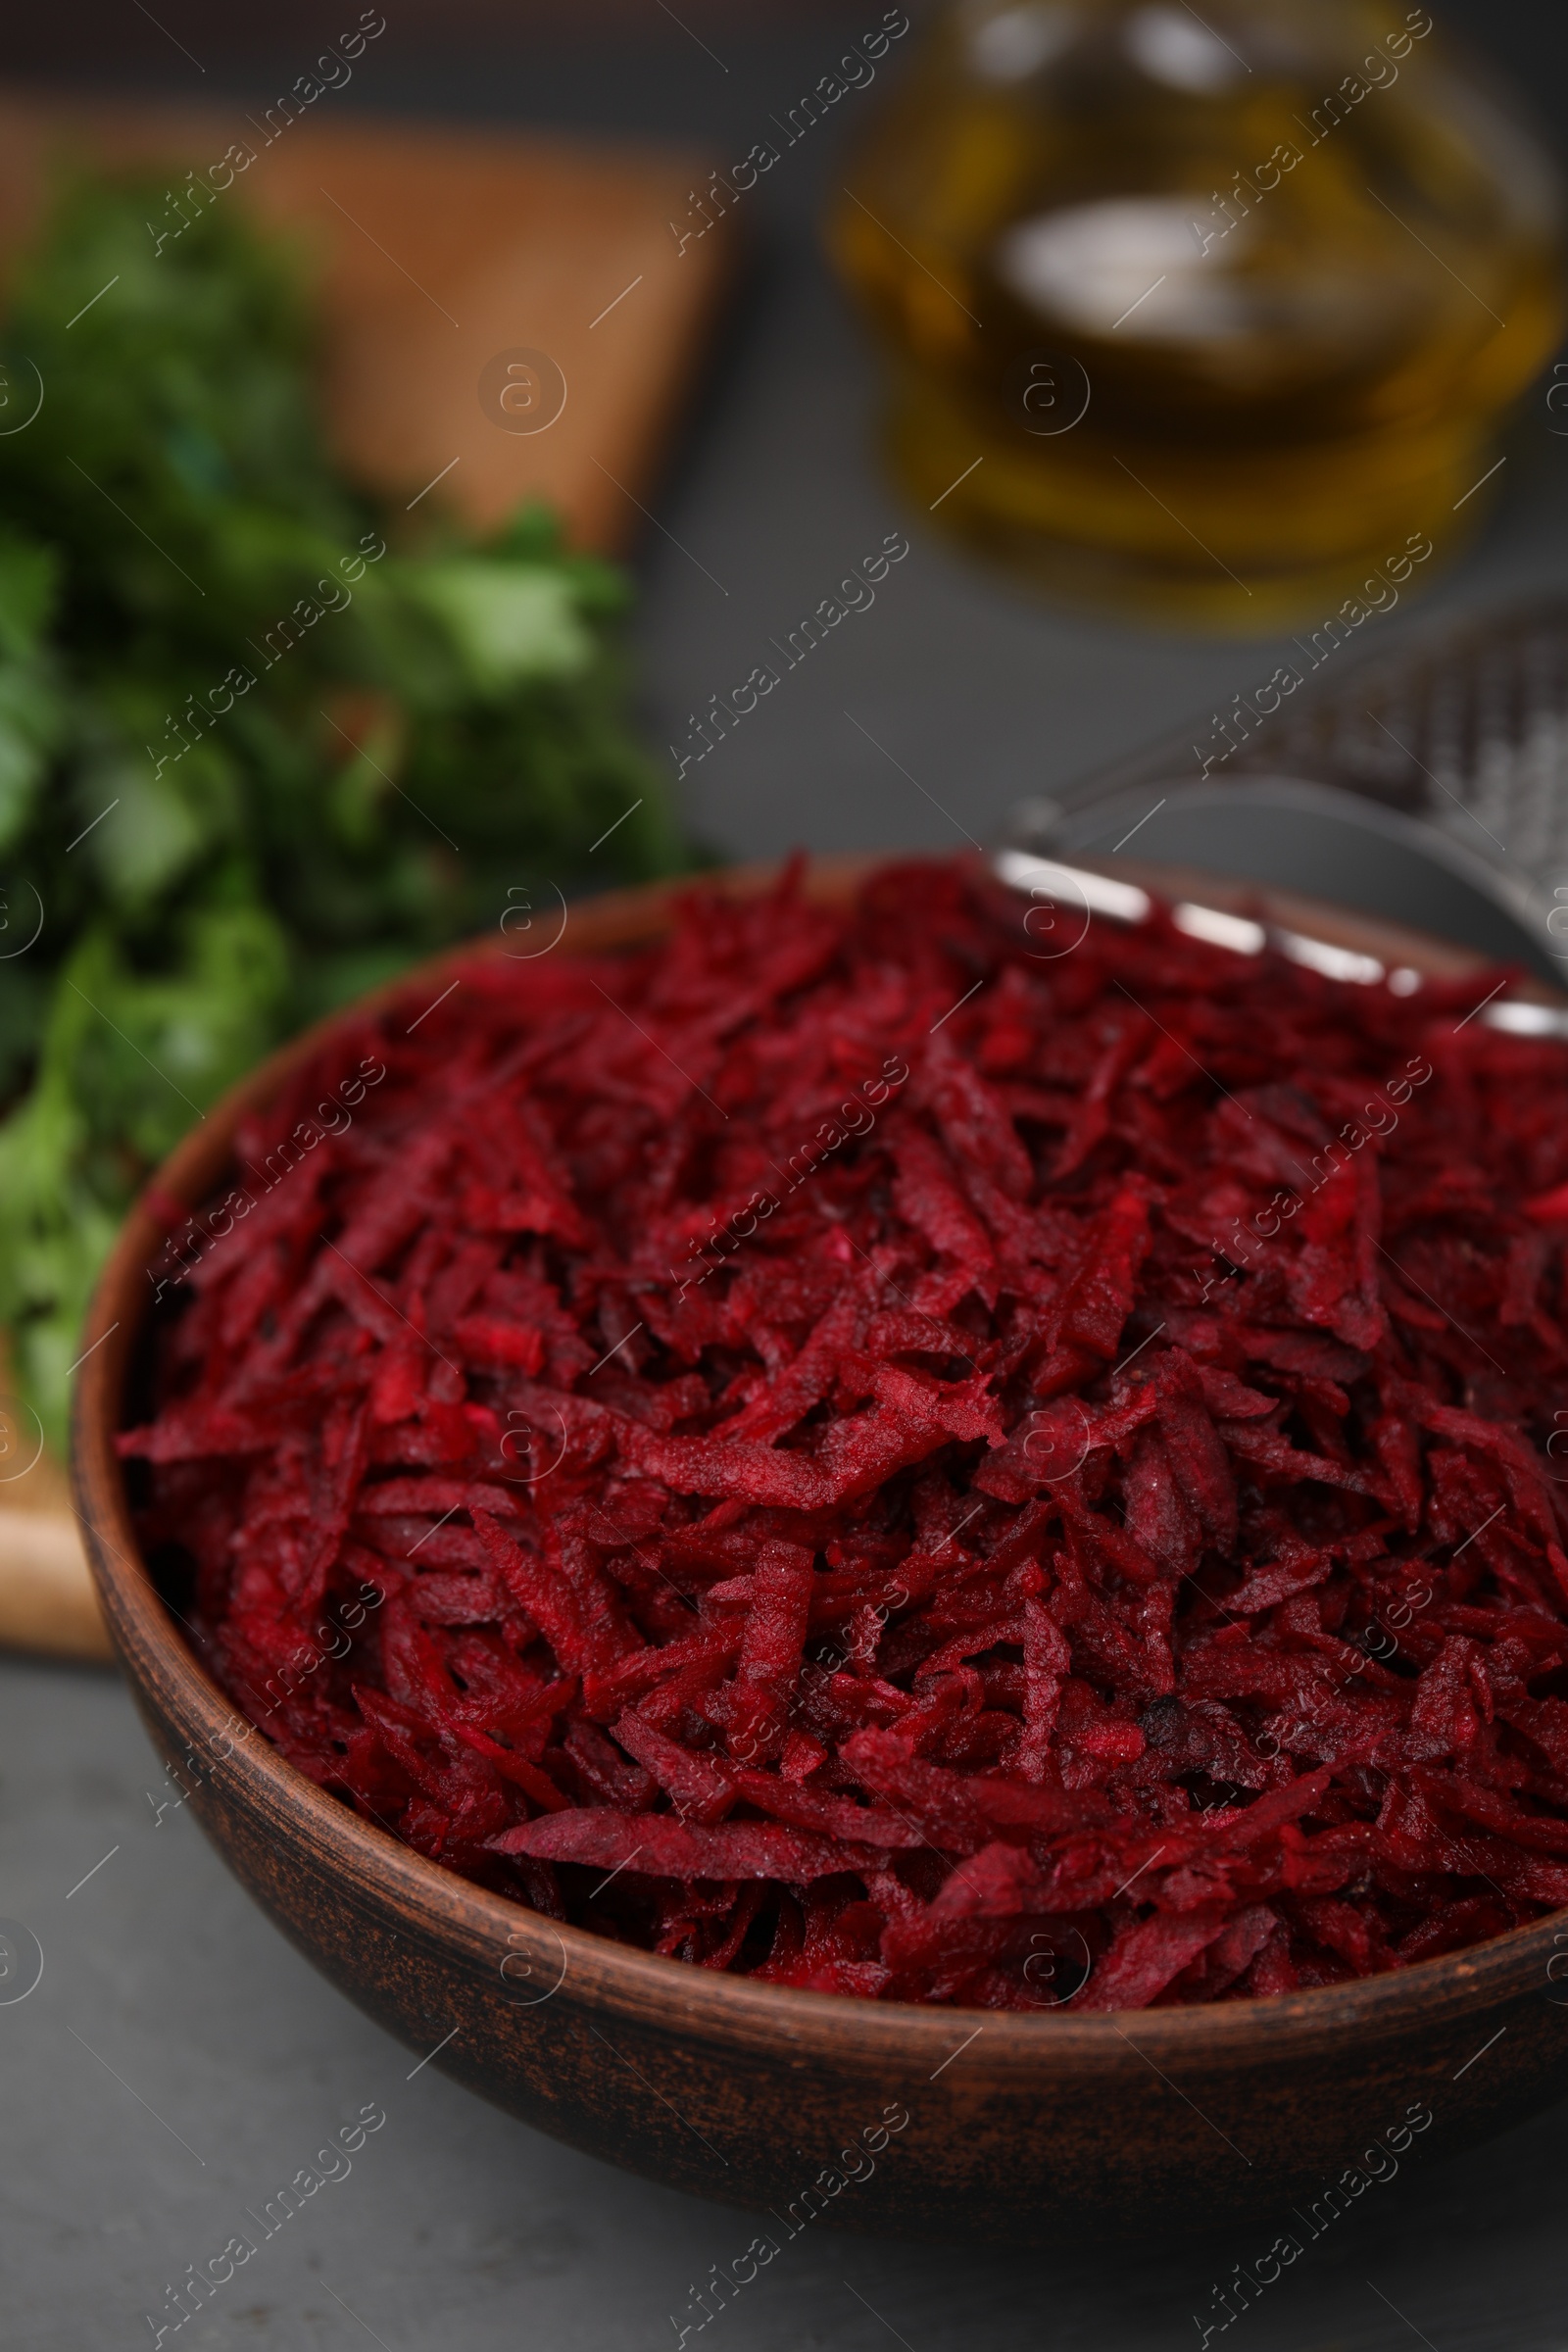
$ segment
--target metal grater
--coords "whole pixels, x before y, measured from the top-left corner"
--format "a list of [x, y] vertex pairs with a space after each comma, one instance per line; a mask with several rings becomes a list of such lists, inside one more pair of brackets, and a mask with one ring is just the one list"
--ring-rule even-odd
[[1524, 960], [1560, 986], [1568, 983], [1568, 599], [1546, 599], [1439, 628], [1385, 652], [1300, 646], [1299, 684], [1268, 717], [1246, 696], [1132, 760], [1011, 812], [1006, 844], [1050, 855], [1102, 858], [1125, 839], [1126, 854], [1250, 876], [1450, 935], [1493, 955]]

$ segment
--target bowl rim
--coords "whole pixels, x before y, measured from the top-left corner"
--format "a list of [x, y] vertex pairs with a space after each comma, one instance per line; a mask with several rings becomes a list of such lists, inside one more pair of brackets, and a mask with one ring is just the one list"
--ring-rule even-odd
[[[774, 1984], [661, 1955], [564, 1924], [435, 1863], [316, 1784], [262, 1736], [253, 1743], [248, 1729], [220, 1760], [248, 1798], [335, 1865], [345, 1900], [397, 1897], [429, 1933], [506, 1956], [510, 1932], [540, 1929], [562, 1944], [566, 1975], [600, 2004], [731, 2043], [854, 2048], [867, 2058], [950, 2059], [956, 2027], [988, 2045], [977, 2063], [987, 2077], [1070, 2064], [1097, 2071], [1163, 2058], [1204, 2058], [1221, 2067], [1251, 2055], [1259, 2039], [1277, 2047], [1434, 2025], [1545, 1987], [1568, 1905], [1485, 1941], [1373, 1976], [1283, 1994], [1174, 2007], [1064, 2014], [883, 2001]], [[440, 953], [312, 1024], [227, 1090], [160, 1166], [127, 1214], [91, 1298], [73, 1411], [72, 1497], [115, 1647], [133, 1687], [216, 1746], [243, 1717], [191, 1649], [141, 1558], [115, 1439], [129, 1357], [152, 1304], [144, 1275], [169, 1227], [155, 1201], [199, 1204], [230, 1162], [234, 1127], [332, 1040], [452, 973], [507, 955], [499, 941], [480, 938]], [[571, 903], [594, 935], [589, 955], [645, 945], [660, 935], [677, 899], [696, 886], [748, 897], [779, 878], [782, 860], [693, 875]], [[1486, 966], [1475, 952], [1298, 897], [1226, 882], [1232, 903], [1285, 902], [1295, 918], [1309, 908], [1344, 942], [1396, 940], [1409, 962], [1446, 974]], [[831, 901], [880, 867], [955, 860], [920, 855], [813, 858], [804, 879], [808, 895]], [[1195, 879], [1188, 870], [1121, 861], [1147, 883]]]

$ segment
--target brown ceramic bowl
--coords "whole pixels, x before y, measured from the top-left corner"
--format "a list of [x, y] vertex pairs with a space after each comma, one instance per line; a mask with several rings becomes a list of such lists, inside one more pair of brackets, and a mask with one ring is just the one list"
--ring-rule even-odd
[[[1081, 2244], [1244, 2221], [1303, 2239], [1394, 2158], [1361, 2159], [1373, 2146], [1451, 2150], [1528, 2117], [1568, 2089], [1568, 2024], [1563, 1927], [1551, 1918], [1470, 1950], [1361, 1983], [1250, 2002], [1108, 2015], [1024, 2015], [896, 2006], [779, 1988], [660, 1958], [550, 1923], [435, 1866], [321, 1792], [236, 1717], [190, 1650], [142, 1565], [113, 1439], [150, 1290], [145, 1273], [163, 1235], [142, 1209], [129, 1218], [95, 1298], [75, 1407], [74, 1483], [104, 1610], [143, 1716], [214, 1842], [268, 1913], [332, 1982], [422, 2057], [537, 2128], [653, 2179], [774, 2216], [736, 2226], [736, 2256], [755, 2230], [777, 2243], [814, 2215], [856, 2230], [977, 2241]], [[209, 1116], [163, 1169], [163, 1189], [193, 1205], [219, 1185], [241, 1108], [268, 1096], [320, 1031], [278, 1054]], [[669, 891], [620, 894], [572, 910], [565, 952], [647, 941], [666, 925]], [[1298, 903], [1282, 908], [1299, 926], [1435, 972], [1470, 968], [1468, 954]], [[818, 868], [816, 895], [842, 899], [857, 868]], [[437, 993], [444, 962], [399, 987]], [[1204, 895], [1237, 905], [1237, 886], [1209, 882]]]

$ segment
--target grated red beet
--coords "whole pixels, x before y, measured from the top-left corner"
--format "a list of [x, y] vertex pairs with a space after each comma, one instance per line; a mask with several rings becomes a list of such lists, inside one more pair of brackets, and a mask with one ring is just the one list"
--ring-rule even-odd
[[886, 869], [845, 915], [808, 905], [791, 875], [764, 900], [691, 899], [669, 943], [620, 959], [474, 957], [447, 997], [347, 1029], [238, 1140], [253, 1180], [186, 1242], [158, 1319], [155, 1418], [127, 1435], [147, 1549], [174, 1577], [213, 1673], [297, 1767], [433, 1859], [564, 1921], [714, 1969], [888, 2000], [1099, 2009], [1274, 1993], [1378, 1972], [1487, 1937], [1568, 1902], [1567, 1502], [1568, 1054], [1465, 1020], [1490, 984], [1428, 985], [1406, 999], [1192, 941], [1162, 917], [1042, 959], [1015, 902], [965, 868]]

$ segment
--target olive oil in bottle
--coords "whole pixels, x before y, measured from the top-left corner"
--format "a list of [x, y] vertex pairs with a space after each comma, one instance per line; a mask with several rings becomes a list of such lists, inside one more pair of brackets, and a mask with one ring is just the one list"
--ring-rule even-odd
[[1446, 45], [1425, 10], [1365, 0], [1213, 0], [1200, 13], [1180, 0], [961, 0], [946, 9], [849, 167], [830, 229], [839, 265], [867, 306], [893, 362], [891, 454], [912, 500], [964, 539], [1072, 600], [1202, 627], [1269, 631], [1323, 612], [1392, 558], [1454, 548], [1486, 513], [1500, 422], [1555, 346], [1563, 325], [1559, 184], [1533, 134], [1471, 60]]

